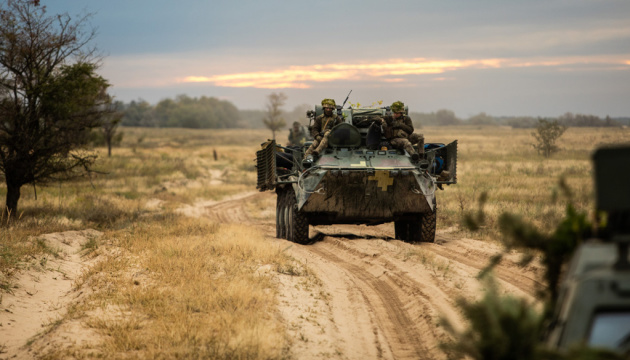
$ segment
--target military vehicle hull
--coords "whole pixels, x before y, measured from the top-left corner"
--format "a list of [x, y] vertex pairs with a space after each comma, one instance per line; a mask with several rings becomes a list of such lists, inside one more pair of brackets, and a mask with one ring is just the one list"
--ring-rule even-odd
[[[414, 163], [406, 151], [392, 148], [370, 149], [366, 146], [367, 129], [359, 129], [351, 123], [352, 113], [364, 115], [384, 114], [382, 110], [370, 109], [363, 112], [354, 110], [344, 118], [348, 121], [339, 125], [332, 130], [327, 149], [311, 163], [304, 163], [303, 155], [309, 144], [301, 148], [285, 148], [270, 141], [264, 142], [257, 154], [258, 190], [275, 190], [278, 196], [276, 213], [277, 237], [284, 238], [300, 243], [308, 243], [308, 225], [351, 224], [364, 224], [373, 225], [394, 222], [395, 238], [410, 242], [433, 242], [435, 235], [437, 206], [436, 191], [442, 184], [456, 184], [456, 161], [457, 141], [447, 145], [430, 143], [422, 160]], [[438, 171], [445, 173], [449, 176], [440, 178]], [[439, 170], [437, 160], [441, 161]]]

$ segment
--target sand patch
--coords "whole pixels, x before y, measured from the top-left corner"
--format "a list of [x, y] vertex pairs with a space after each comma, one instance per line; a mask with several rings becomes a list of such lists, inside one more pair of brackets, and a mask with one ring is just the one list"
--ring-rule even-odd
[[33, 357], [24, 347], [27, 342], [43, 331], [46, 325], [50, 324], [65, 314], [68, 305], [83, 293], [73, 293], [74, 280], [96, 259], [81, 255], [85, 252], [84, 248], [91, 241], [102, 236], [101, 232], [91, 229], [79, 231], [71, 231], [42, 235], [31, 241], [42, 241], [55, 255], [47, 254], [39, 258], [31, 259], [14, 279], [14, 286], [10, 293], [2, 294], [0, 305], [0, 345], [5, 347], [0, 359]]

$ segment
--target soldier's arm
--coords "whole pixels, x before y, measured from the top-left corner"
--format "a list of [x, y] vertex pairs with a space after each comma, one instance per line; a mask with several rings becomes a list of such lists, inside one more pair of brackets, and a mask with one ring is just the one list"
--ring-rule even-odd
[[407, 133], [409, 134], [413, 133], [414, 129], [411, 119], [407, 116], [405, 116], [403, 120], [399, 122], [399, 126], [398, 127], [403, 130]]
[[393, 118], [388, 116], [384, 116], [379, 118], [380, 120], [381, 125], [384, 127], [386, 127], [392, 124], [392, 120]]
[[320, 118], [316, 118], [313, 125], [310, 130], [310, 133], [313, 138], [313, 139], [320, 140], [320, 135], [321, 127]]

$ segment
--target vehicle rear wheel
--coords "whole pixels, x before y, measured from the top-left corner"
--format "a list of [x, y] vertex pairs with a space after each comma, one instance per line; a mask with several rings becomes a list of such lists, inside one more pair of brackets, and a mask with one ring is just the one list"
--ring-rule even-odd
[[289, 191], [285, 203], [287, 211], [287, 224], [288, 234], [287, 239], [298, 244], [304, 244], [308, 243], [309, 227], [308, 219], [303, 212], [298, 211], [296, 199], [293, 191]]

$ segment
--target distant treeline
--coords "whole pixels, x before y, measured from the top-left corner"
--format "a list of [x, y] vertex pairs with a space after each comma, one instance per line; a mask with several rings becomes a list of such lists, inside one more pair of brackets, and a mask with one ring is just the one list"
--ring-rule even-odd
[[[263, 110], [240, 110], [230, 102], [212, 97], [193, 98], [185, 95], [180, 95], [173, 99], [163, 99], [154, 106], [143, 100], [132, 101], [129, 103], [117, 102], [117, 108], [123, 113], [122, 126], [148, 127], [218, 128], [265, 128], [262, 120], [267, 112]], [[452, 110], [442, 109], [432, 113], [411, 112], [410, 116], [416, 126], [478, 125], [500, 125], [521, 128], [535, 128], [539, 122], [537, 117], [497, 117], [489, 115], [483, 112], [465, 119], [457, 118]], [[605, 127], [630, 125], [630, 117], [618, 118], [607, 117], [603, 118], [593, 115], [566, 113], [556, 118], [545, 118], [549, 120], [558, 120], [560, 124], [572, 127]], [[304, 104], [295, 107], [292, 111], [285, 112], [284, 117], [288, 129], [295, 120], [307, 125], [306, 111], [313, 108], [313, 105]]]
[[[538, 124], [539, 118], [527, 116], [499, 117], [492, 116], [482, 112], [466, 119], [461, 119], [456, 117], [453, 111], [443, 109], [436, 112], [427, 113], [411, 112], [410, 116], [417, 125], [435, 126], [458, 125], [493, 125], [510, 126], [516, 128], [535, 128]], [[625, 125], [630, 125], [630, 117], [612, 118], [607, 116], [603, 119], [594, 115], [575, 114], [568, 112], [558, 117], [545, 117], [546, 120], [557, 120], [559, 124], [571, 127], [617, 127]]]
[[212, 97], [191, 98], [185, 95], [180, 95], [173, 99], [163, 99], [154, 106], [143, 100], [133, 101], [127, 104], [117, 102], [117, 108], [123, 112], [122, 125], [127, 126], [150, 127], [172, 127], [195, 128], [231, 128], [242, 127], [240, 111], [230, 102]]
[[[117, 101], [116, 108], [124, 114], [121, 122], [122, 126], [146, 127], [171, 127], [194, 128], [265, 128], [262, 120], [265, 116], [265, 110], [239, 110], [235, 105], [228, 101], [210, 97], [193, 98], [186, 95], [180, 95], [173, 99], [163, 99], [154, 106], [144, 100], [132, 101], [128, 103]], [[285, 118], [288, 127], [295, 120], [307, 124], [306, 112], [308, 105], [300, 105], [290, 112], [285, 112]]]

